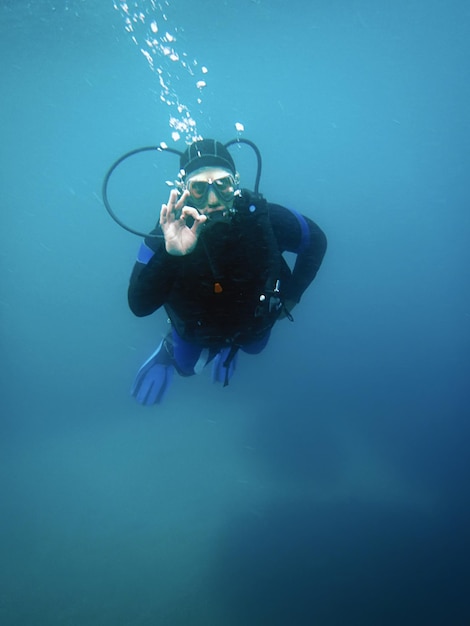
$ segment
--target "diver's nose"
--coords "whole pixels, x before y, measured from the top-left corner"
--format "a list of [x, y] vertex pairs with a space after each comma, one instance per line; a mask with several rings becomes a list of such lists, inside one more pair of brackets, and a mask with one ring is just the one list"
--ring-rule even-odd
[[210, 187], [207, 199], [207, 204], [210, 208], [211, 207], [219, 206], [220, 202], [220, 201], [215, 191], [211, 188]]

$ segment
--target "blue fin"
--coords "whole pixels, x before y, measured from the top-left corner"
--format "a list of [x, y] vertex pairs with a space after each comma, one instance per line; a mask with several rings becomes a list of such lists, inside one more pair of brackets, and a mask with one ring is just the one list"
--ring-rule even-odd
[[136, 399], [139, 404], [147, 406], [160, 403], [163, 399], [168, 389], [172, 379], [174, 371], [174, 367], [172, 366], [163, 340], [157, 349], [141, 367], [137, 374], [131, 389], [131, 395]]
[[230, 355], [232, 348], [228, 346], [217, 353], [213, 360], [212, 369], [212, 382], [217, 383], [228, 384], [228, 382], [232, 377], [236, 367], [236, 363], [238, 354], [234, 353], [227, 369], [224, 365], [225, 361]]

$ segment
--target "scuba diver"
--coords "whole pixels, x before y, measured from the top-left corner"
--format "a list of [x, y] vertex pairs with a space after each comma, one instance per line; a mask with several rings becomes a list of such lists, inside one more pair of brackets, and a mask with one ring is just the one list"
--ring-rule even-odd
[[[154, 352], [138, 371], [131, 392], [140, 405], [159, 404], [166, 394], [175, 371], [182, 376], [193, 376], [211, 362], [213, 381], [227, 385], [233, 374], [239, 350], [255, 355], [266, 347], [274, 322], [284, 318], [293, 319], [291, 313], [318, 272], [327, 247], [325, 234], [313, 221], [291, 209], [266, 201], [258, 192], [261, 160], [254, 192], [241, 188], [235, 163], [227, 147], [237, 140], [224, 144], [212, 139], [195, 140], [180, 156], [180, 173], [175, 188], [170, 191], [168, 202], [162, 205], [159, 224], [142, 242], [130, 279], [128, 300], [131, 311], [137, 316], [148, 316], [163, 306], [170, 321], [170, 330]], [[296, 254], [294, 268], [290, 269], [282, 254], [287, 251]]]

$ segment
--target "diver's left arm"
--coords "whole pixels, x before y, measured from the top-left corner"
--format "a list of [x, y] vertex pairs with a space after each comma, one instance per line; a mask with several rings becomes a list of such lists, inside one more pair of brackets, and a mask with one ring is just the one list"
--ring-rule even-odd
[[326, 235], [314, 221], [295, 211], [275, 204], [269, 204], [269, 210], [274, 233], [281, 252], [291, 252], [296, 254], [295, 264], [288, 280], [282, 289], [284, 301], [289, 310], [289, 303], [291, 308], [300, 301], [302, 295], [315, 278], [323, 260], [327, 246]]

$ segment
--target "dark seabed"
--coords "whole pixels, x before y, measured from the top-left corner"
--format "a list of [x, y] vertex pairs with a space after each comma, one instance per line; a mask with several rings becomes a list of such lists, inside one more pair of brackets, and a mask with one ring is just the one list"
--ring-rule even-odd
[[[1, 626], [470, 626], [470, 241], [469, 155], [470, 151], [470, 6], [466, 0], [283, 2], [276, 0], [129, 2], [127, 10], [119, 0], [3, 0], [0, 4], [1, 94], [1, 319], [3, 365], [1, 385], [0, 622]], [[262, 194], [312, 217], [328, 234], [329, 249], [318, 277], [295, 311], [295, 323], [279, 323], [266, 350], [256, 358], [241, 354], [235, 378], [226, 389], [211, 384], [209, 371], [191, 379], [175, 379], [168, 400], [160, 407], [140, 408], [128, 394], [136, 370], [155, 348], [165, 330], [164, 313], [137, 320], [127, 308], [126, 289], [140, 239], [117, 227], [102, 208], [101, 183], [108, 166], [128, 149], [165, 142], [182, 150], [186, 137], [173, 143], [170, 117], [183, 113], [185, 105], [203, 136], [227, 141], [237, 135], [236, 122], [246, 127], [241, 136], [255, 141], [263, 155]], [[112, 204], [124, 219], [139, 228], [151, 228], [178, 168], [174, 155], [150, 153], [123, 164], [111, 181]], [[252, 185], [255, 164], [249, 152], [234, 153], [247, 186]], [[145, 41], [167, 34], [166, 43], [178, 59]]]

